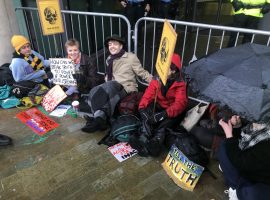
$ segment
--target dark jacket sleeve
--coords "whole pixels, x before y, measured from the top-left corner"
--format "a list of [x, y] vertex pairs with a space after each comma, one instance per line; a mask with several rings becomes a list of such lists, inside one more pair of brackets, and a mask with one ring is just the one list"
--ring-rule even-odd
[[238, 145], [239, 143], [237, 139], [233, 137], [233, 138], [226, 139], [225, 143], [226, 147], [226, 151], [229, 159], [233, 165], [238, 171], [241, 175], [249, 180], [259, 182], [266, 182], [264, 181], [270, 182], [269, 178], [270, 176], [269, 168], [270, 166], [270, 157], [269, 153], [270, 149], [270, 141], [264, 141], [260, 142], [252, 147], [242, 151], [239, 147]]
[[80, 65], [81, 69], [81, 74], [80, 74], [82, 77], [79, 82], [78, 84], [79, 90], [82, 93], [87, 93], [94, 87], [99, 84], [100, 80], [99, 82], [100, 77], [97, 72], [97, 68], [93, 63], [92, 59], [88, 56], [82, 53]]

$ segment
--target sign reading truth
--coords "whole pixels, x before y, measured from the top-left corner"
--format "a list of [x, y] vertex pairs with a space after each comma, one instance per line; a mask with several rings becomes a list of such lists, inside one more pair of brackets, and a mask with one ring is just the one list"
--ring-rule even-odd
[[69, 86], [75, 86], [77, 85], [76, 81], [73, 77], [72, 74], [75, 74], [75, 67], [71, 59], [65, 58], [50, 58], [50, 68], [53, 75], [53, 83], [55, 84]]
[[164, 169], [167, 173], [173, 180], [176, 184], [182, 188], [187, 190], [192, 191], [197, 183], [204, 169], [205, 168], [195, 163], [190, 160], [174, 145], [173, 145], [170, 150], [165, 160], [162, 164], [162, 165]]

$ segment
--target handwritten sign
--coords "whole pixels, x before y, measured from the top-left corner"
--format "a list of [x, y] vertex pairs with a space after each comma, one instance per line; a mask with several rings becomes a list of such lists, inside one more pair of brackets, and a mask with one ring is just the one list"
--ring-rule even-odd
[[166, 85], [167, 79], [167, 77], [171, 63], [171, 59], [174, 51], [177, 37], [177, 34], [171, 24], [166, 20], [165, 20], [159, 48], [157, 56], [156, 65], [156, 69], [158, 74], [162, 81], [164, 85]]
[[53, 75], [53, 83], [55, 84], [69, 86], [76, 86], [77, 84], [76, 80], [73, 78], [72, 74], [75, 74], [75, 67], [71, 59], [65, 58], [50, 58], [50, 68]]
[[173, 180], [180, 187], [189, 191], [193, 191], [193, 190], [199, 179], [204, 169], [205, 168], [195, 163], [190, 160], [174, 145], [173, 145], [170, 150], [168, 155], [162, 165], [164, 169], [167, 173]]
[[43, 98], [41, 104], [46, 111], [49, 112], [53, 111], [58, 104], [64, 99], [67, 97], [67, 96], [63, 90], [59, 85], [57, 85], [55, 86], [49, 90]]
[[127, 143], [122, 142], [108, 148], [109, 150], [118, 161], [121, 162], [137, 154], [137, 150], [134, 149]]
[[20, 120], [34, 131], [37, 135], [41, 136], [45, 134], [47, 132], [59, 126], [57, 123], [48, 117], [36, 108], [32, 108], [28, 110], [21, 112], [16, 115]]
[[60, 5], [59, 0], [36, 0], [37, 4], [40, 21], [42, 26], [43, 34], [44, 35], [49, 35], [59, 33], [63, 33], [64, 31], [63, 22], [61, 13], [60, 9]]

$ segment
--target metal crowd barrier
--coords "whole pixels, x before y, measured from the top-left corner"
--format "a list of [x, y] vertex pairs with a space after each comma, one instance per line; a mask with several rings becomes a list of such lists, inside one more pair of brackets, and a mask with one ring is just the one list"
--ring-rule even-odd
[[[260, 43], [269, 46], [270, 42], [270, 31], [255, 30], [224, 26], [213, 25], [173, 20], [169, 20], [178, 35], [175, 51], [181, 55], [182, 59], [182, 63], [185, 67], [191, 62], [218, 50], [219, 49], [226, 48], [229, 37], [231, 32], [236, 32], [237, 34], [236, 41], [234, 46], [240, 45], [243, 33], [248, 33], [252, 34], [252, 38], [251, 43]], [[157, 18], [144, 17], [139, 19], [135, 25], [134, 35], [134, 51], [138, 56], [141, 61], [143, 66], [146, 66], [149, 71], [153, 74], [155, 73], [155, 65], [157, 53], [159, 46], [163, 24], [165, 20]]]
[[25, 24], [27, 29], [24, 35], [28, 35], [31, 42], [35, 50], [39, 52], [47, 58], [65, 56], [64, 43], [70, 38], [76, 38], [80, 42], [80, 46], [81, 51], [91, 56], [94, 60], [99, 72], [105, 73], [105, 61], [107, 56], [104, 45], [105, 38], [113, 34], [118, 34], [126, 37], [128, 51], [131, 51], [131, 27], [130, 23], [124, 15], [115, 14], [88, 12], [84, 12], [63, 10], [61, 11], [65, 33], [43, 36], [42, 30], [37, 8], [30, 8], [20, 7], [15, 9], [17, 14], [21, 15], [24, 19]]

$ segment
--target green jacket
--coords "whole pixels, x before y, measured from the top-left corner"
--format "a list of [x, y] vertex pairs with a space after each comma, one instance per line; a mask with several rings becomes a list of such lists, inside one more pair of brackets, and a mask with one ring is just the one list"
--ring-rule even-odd
[[[261, 18], [264, 15], [261, 13], [261, 9], [265, 3], [270, 3], [270, 0], [236, 0], [243, 3], [246, 7], [247, 8], [242, 8], [237, 11], [234, 11], [233, 9], [233, 14], [243, 14], [252, 16]], [[233, 0], [230, 1], [233, 2]]]

